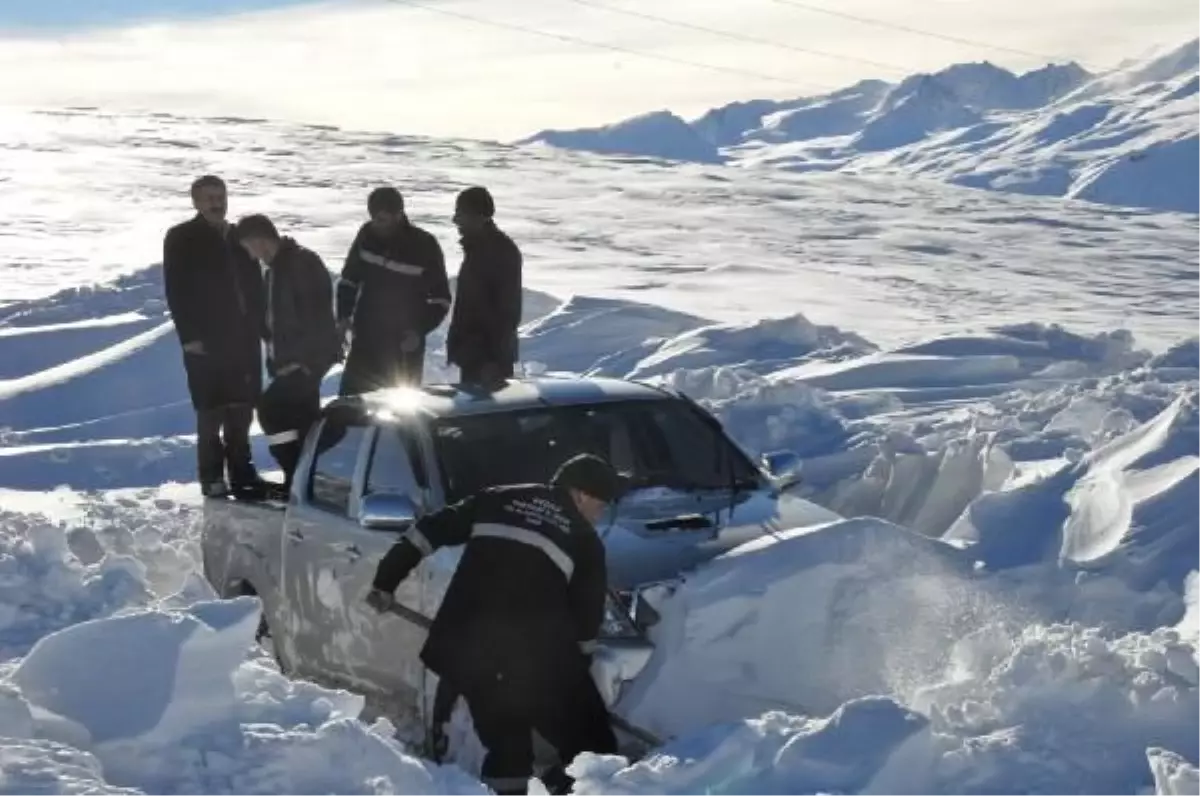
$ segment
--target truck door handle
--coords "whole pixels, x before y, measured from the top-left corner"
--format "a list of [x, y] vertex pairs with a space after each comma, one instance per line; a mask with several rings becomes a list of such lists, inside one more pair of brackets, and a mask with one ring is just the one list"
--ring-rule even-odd
[[356, 544], [351, 543], [342, 546], [342, 550], [348, 554], [353, 560], [361, 556], [361, 552], [359, 548]]
[[287, 531], [287, 537], [291, 540], [295, 542], [303, 541], [305, 535], [298, 529], [292, 528]]

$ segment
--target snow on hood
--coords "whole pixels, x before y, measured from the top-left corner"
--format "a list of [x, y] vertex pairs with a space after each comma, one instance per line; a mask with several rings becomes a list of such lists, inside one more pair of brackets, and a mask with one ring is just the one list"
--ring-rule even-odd
[[803, 715], [827, 715], [849, 698], [906, 691], [924, 668], [936, 670], [943, 654], [937, 642], [976, 614], [975, 596], [969, 582], [970, 561], [955, 548], [875, 518], [864, 518], [827, 523], [815, 529], [786, 532], [743, 545], [702, 568], [659, 607], [664, 617], [652, 634], [657, 648], [643, 676], [621, 701], [622, 713], [639, 725], [666, 736], [694, 732], [710, 724], [747, 718], [773, 705]]

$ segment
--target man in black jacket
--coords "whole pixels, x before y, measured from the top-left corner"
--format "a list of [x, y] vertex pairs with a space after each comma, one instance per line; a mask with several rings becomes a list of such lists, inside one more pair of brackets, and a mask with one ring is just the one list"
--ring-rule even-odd
[[241, 218], [236, 227], [236, 237], [252, 257], [266, 265], [266, 308], [263, 334], [267, 344], [267, 370], [272, 380], [261, 398], [258, 408], [259, 419], [273, 456], [279, 464], [285, 476], [282, 495], [290, 489], [305, 435], [320, 415], [320, 384], [335, 361], [340, 348], [335, 326], [331, 276], [319, 255], [295, 242], [291, 237], [282, 237], [270, 219], [261, 214]]
[[464, 258], [457, 278], [455, 302], [447, 338], [447, 357], [450, 363], [459, 366], [461, 383], [495, 388], [513, 376], [518, 350], [517, 332], [522, 312], [522, 254], [511, 238], [498, 228], [494, 221], [495, 207], [493, 198], [485, 188], [476, 186], [463, 191], [457, 196], [454, 221], [460, 232]]
[[441, 546], [466, 544], [420, 656], [427, 667], [464, 696], [479, 738], [488, 751], [482, 766], [482, 780], [499, 794], [525, 794], [533, 763], [532, 731], [536, 729], [558, 752], [561, 764], [541, 777], [552, 793], [567, 793], [573, 783], [564, 769], [580, 752], [616, 753], [617, 748], [606, 707], [590, 674], [590, 658], [603, 620], [607, 591], [605, 549], [593, 527], [620, 491], [619, 479], [607, 462], [584, 453], [563, 464], [549, 485], [494, 486], [418, 520], [381, 560], [367, 601], [379, 612], [391, 608], [395, 588], [428, 555]]
[[232, 237], [226, 220], [227, 190], [221, 178], [207, 174], [193, 182], [190, 193], [197, 215], [167, 231], [163, 245], [163, 268], [166, 299], [182, 347], [190, 398], [197, 415], [197, 459], [201, 491], [206, 496], [225, 495], [231, 486], [235, 496], [260, 497], [264, 486], [252, 462], [249, 433], [255, 403], [261, 391], [261, 357], [260, 336], [263, 289], [260, 269]]
[[405, 213], [402, 195], [393, 187], [380, 187], [368, 196], [368, 211], [372, 219], [361, 227], [348, 252], [337, 290], [337, 319], [342, 332], [353, 323], [352, 342], [339, 390], [341, 395], [351, 395], [400, 384], [420, 384], [422, 377], [427, 335], [443, 321], [451, 305], [443, 252], [435, 237], [410, 222]]

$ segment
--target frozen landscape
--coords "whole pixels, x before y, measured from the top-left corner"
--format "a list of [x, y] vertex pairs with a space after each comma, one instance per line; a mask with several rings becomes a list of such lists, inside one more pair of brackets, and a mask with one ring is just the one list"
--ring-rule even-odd
[[688, 121], [668, 111], [653, 112], [601, 128], [544, 131], [524, 140], [566, 148], [751, 168], [770, 167], [802, 172], [833, 171], [858, 174], [908, 176], [1022, 194], [1068, 197], [1102, 203], [1195, 213], [1200, 210], [1196, 174], [1200, 169], [1196, 124], [1198, 39], [1158, 56], [1094, 75], [1075, 62], [1048, 65], [1019, 75], [988, 62], [957, 64], [931, 74], [916, 74], [900, 81], [866, 80], [830, 94], [787, 101], [762, 100], [730, 104]]
[[[523, 368], [643, 379], [678, 386], [713, 410], [749, 453], [792, 448], [804, 458], [802, 493], [846, 518], [810, 534], [782, 531], [703, 566], [666, 603], [648, 678], [624, 698], [639, 724], [670, 740], [641, 761], [585, 756], [574, 762], [578, 793], [1200, 793], [1200, 502], [1196, 44], [1096, 79], [1068, 68], [1013, 82], [977, 66], [800, 103], [744, 106], [686, 126], [660, 117], [645, 124], [659, 139], [610, 132], [552, 139], [561, 146], [623, 152], [679, 134], [692, 146], [603, 156], [551, 147], [384, 135], [251, 119], [118, 114], [86, 109], [0, 115], [0, 286], [0, 791], [8, 793], [486, 793], [458, 768], [436, 766], [395, 740], [388, 722], [364, 723], [361, 698], [286, 678], [253, 642], [259, 607], [252, 597], [219, 602], [200, 574], [192, 415], [158, 268], [163, 230], [190, 214], [187, 184], [209, 170], [229, 180], [232, 216], [264, 211], [338, 270], [373, 185], [392, 181], [405, 193], [413, 219], [437, 234], [454, 272], [458, 249], [449, 219], [453, 195], [467, 184], [488, 184], [500, 203], [499, 221], [527, 254]], [[932, 97], [947, 74], [980, 91], [965, 105]], [[874, 101], [892, 102], [891, 134], [862, 115]], [[449, 379], [438, 331], [426, 379]], [[259, 437], [256, 460], [271, 461]]]

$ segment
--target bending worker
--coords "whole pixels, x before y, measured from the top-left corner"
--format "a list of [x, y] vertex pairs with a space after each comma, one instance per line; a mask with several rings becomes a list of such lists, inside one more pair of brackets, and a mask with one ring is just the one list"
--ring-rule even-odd
[[558, 752], [561, 763], [540, 777], [551, 793], [567, 793], [574, 783], [564, 769], [580, 752], [614, 754], [618, 749], [605, 704], [590, 674], [590, 657], [603, 619], [607, 590], [606, 552], [594, 526], [621, 491], [619, 477], [604, 460], [586, 453], [568, 460], [549, 483], [492, 487], [419, 519], [381, 560], [367, 601], [381, 613], [392, 607], [395, 589], [427, 554], [444, 545], [466, 545], [421, 653], [422, 662], [464, 697], [477, 733], [487, 752], [482, 768], [482, 780], [499, 794], [525, 794], [533, 771], [532, 731], [536, 729]]

